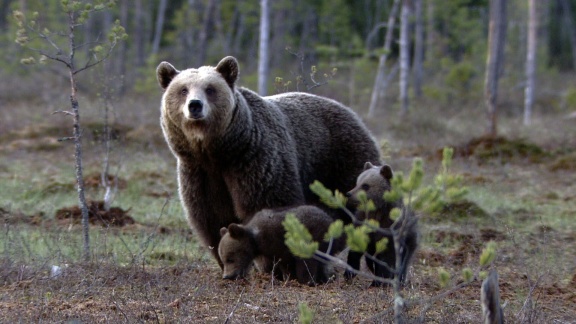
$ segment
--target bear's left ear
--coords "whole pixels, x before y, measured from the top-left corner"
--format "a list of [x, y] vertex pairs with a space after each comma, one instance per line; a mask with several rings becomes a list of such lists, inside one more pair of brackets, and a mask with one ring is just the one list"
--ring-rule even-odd
[[238, 62], [235, 58], [231, 56], [227, 56], [220, 61], [216, 67], [216, 71], [220, 73], [226, 81], [230, 87], [230, 88], [234, 88], [234, 86], [239, 74]]
[[167, 62], [161, 62], [158, 66], [156, 70], [157, 74], [157, 79], [162, 89], [166, 89], [175, 76], [181, 72], [176, 69], [176, 68], [169, 63]]
[[386, 164], [381, 167], [380, 174], [387, 180], [389, 180], [393, 178], [393, 172], [390, 166]]
[[228, 226], [228, 231], [231, 237], [235, 239], [239, 239], [243, 238], [246, 234], [247, 233], [246, 229], [244, 229], [242, 225], [237, 224], [233, 223]]
[[220, 230], [220, 235], [221, 237], [225, 236], [228, 232], [228, 229], [226, 227], [222, 227]]

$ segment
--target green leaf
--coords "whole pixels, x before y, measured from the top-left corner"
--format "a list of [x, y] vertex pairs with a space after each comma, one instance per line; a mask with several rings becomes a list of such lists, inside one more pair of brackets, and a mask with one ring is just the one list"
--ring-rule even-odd
[[494, 241], [490, 241], [483, 250], [480, 256], [480, 260], [479, 261], [481, 266], [484, 267], [489, 265], [495, 260], [496, 256], [496, 244]]
[[385, 237], [380, 240], [376, 242], [376, 254], [378, 254], [384, 252], [387, 248], [387, 247], [389, 240], [389, 239]]
[[473, 271], [469, 268], [467, 267], [462, 270], [462, 276], [464, 280], [464, 282], [468, 283], [472, 281], [474, 276]]
[[337, 209], [338, 208], [345, 208], [346, 204], [346, 197], [341, 193], [337, 189], [334, 193], [330, 190], [325, 187], [322, 183], [316, 180], [309, 186], [312, 192], [319, 196], [320, 200], [326, 205], [331, 208]]
[[282, 223], [286, 231], [285, 236], [285, 243], [293, 255], [303, 258], [311, 258], [320, 245], [312, 240], [312, 236], [308, 230], [296, 217], [293, 213], [287, 213], [285, 218]]
[[445, 288], [448, 284], [450, 280], [450, 273], [447, 271], [442, 267], [441, 266], [438, 270], [439, 280], [440, 286], [443, 288]]
[[369, 237], [367, 232], [366, 234], [366, 226], [364, 225], [359, 227], [355, 227], [352, 223], [344, 227], [344, 231], [347, 235], [347, 239], [346, 243], [350, 248], [350, 250], [361, 253], [365, 252], [369, 241]]
[[342, 220], [337, 220], [331, 224], [328, 229], [324, 237], [324, 241], [328, 242], [332, 239], [336, 239], [342, 236], [344, 228]]
[[299, 316], [299, 322], [303, 324], [311, 324], [313, 321], [314, 317], [314, 313], [311, 308], [310, 309], [306, 303], [300, 303], [298, 304]]

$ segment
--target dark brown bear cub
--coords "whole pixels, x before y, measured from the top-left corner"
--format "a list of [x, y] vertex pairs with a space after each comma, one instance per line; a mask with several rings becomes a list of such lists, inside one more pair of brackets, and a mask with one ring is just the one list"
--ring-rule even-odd
[[[320, 243], [319, 250], [326, 252], [329, 244], [322, 240], [333, 219], [322, 210], [316, 207], [304, 205], [298, 207], [273, 210], [265, 209], [259, 212], [245, 225], [237, 224], [231, 224], [227, 227], [220, 228], [222, 237], [218, 249], [219, 256], [223, 262], [223, 279], [235, 279], [245, 277], [248, 273], [254, 261], [267, 272], [274, 270], [274, 275], [282, 279], [295, 278], [301, 283], [311, 285], [325, 283], [332, 277], [331, 267], [316, 259], [303, 259], [293, 256], [285, 243], [285, 230], [282, 224], [287, 213], [293, 213], [310, 232], [314, 240]], [[330, 253], [334, 254], [342, 250], [344, 240], [340, 239], [333, 242]], [[273, 268], [266, 264], [267, 260], [273, 260]]]
[[[370, 234], [370, 243], [366, 252], [378, 260], [386, 263], [390, 268], [382, 265], [368, 257], [364, 258], [368, 267], [376, 276], [389, 279], [394, 278], [394, 273], [399, 274], [401, 283], [405, 282], [409, 263], [418, 245], [418, 239], [417, 218], [403, 204], [401, 199], [394, 202], [387, 202], [383, 197], [384, 193], [391, 190], [392, 169], [389, 165], [375, 166], [367, 162], [362, 173], [358, 177], [356, 187], [347, 193], [351, 205], [355, 206], [359, 204], [357, 195], [360, 190], [366, 192], [367, 198], [374, 202], [376, 209], [368, 213], [358, 210], [355, 215], [359, 220], [374, 219], [380, 223], [381, 228], [387, 229], [391, 228], [394, 232], [399, 233], [398, 241], [400, 245], [399, 250], [400, 262], [397, 269], [394, 241], [393, 235], [376, 232]], [[376, 249], [376, 242], [385, 237], [389, 238], [386, 251], [375, 255]], [[390, 217], [390, 213], [393, 208], [399, 208], [403, 210], [403, 216], [395, 223]], [[380, 282], [373, 281], [372, 286], [381, 286]]]

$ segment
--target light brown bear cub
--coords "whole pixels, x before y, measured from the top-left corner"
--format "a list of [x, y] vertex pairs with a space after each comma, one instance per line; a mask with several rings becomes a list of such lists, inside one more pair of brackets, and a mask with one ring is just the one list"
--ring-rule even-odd
[[[285, 279], [296, 278], [300, 283], [312, 285], [326, 283], [332, 275], [332, 268], [324, 263], [314, 259], [303, 259], [293, 256], [285, 243], [285, 230], [282, 224], [287, 213], [293, 213], [310, 232], [314, 240], [320, 243], [319, 250], [326, 252], [329, 244], [323, 240], [325, 234], [333, 220], [333, 219], [322, 210], [314, 206], [305, 205], [297, 207], [272, 210], [265, 209], [255, 214], [253, 218], [245, 225], [237, 224], [231, 224], [227, 227], [220, 228], [222, 237], [218, 249], [219, 256], [223, 262], [223, 279], [236, 279], [245, 277], [248, 273], [253, 262], [256, 261], [256, 266], [265, 267], [264, 271], [269, 273], [273, 270], [276, 277]], [[333, 241], [330, 254], [334, 254], [342, 250], [344, 244], [342, 239]], [[273, 260], [275, 269], [270, 269], [267, 260]]]
[[[400, 263], [397, 269], [394, 241], [393, 235], [376, 232], [370, 234], [370, 243], [366, 252], [378, 260], [386, 263], [389, 267], [384, 266], [367, 257], [365, 258], [367, 266], [375, 275], [383, 278], [392, 279], [395, 271], [400, 277], [400, 282], [405, 282], [410, 261], [418, 245], [418, 239], [417, 218], [403, 204], [402, 199], [390, 203], [383, 198], [384, 193], [391, 190], [391, 180], [393, 176], [393, 171], [389, 165], [375, 166], [367, 162], [362, 173], [358, 177], [356, 187], [347, 193], [349, 203], [354, 206], [360, 204], [357, 195], [360, 190], [366, 192], [367, 198], [372, 200], [376, 206], [376, 210], [366, 213], [360, 210], [356, 211], [356, 216], [359, 220], [374, 219], [380, 223], [380, 227], [386, 229], [390, 228], [399, 234], [398, 241], [400, 245]], [[387, 248], [384, 252], [375, 255], [376, 247], [375, 243], [385, 237], [389, 238]], [[395, 223], [390, 217], [390, 213], [393, 208], [403, 209], [403, 216]], [[381, 286], [380, 282], [374, 280], [372, 286]]]
[[[353, 186], [366, 161], [379, 162], [379, 149], [367, 128], [351, 109], [333, 100], [306, 93], [288, 93], [263, 97], [252, 91], [238, 86], [239, 68], [237, 59], [225, 56], [215, 67], [209, 66], [179, 70], [167, 62], [162, 62], [157, 69], [157, 78], [164, 91], [161, 104], [161, 126], [168, 145], [176, 158], [180, 199], [194, 232], [205, 246], [214, 247], [211, 251], [221, 267], [221, 262], [215, 249], [220, 241], [220, 229], [234, 223], [247, 223], [254, 214], [263, 209], [302, 205], [321, 205], [319, 198], [308, 187], [316, 179], [330, 189], [344, 192]], [[344, 213], [334, 210], [327, 212], [334, 217], [349, 221]]]

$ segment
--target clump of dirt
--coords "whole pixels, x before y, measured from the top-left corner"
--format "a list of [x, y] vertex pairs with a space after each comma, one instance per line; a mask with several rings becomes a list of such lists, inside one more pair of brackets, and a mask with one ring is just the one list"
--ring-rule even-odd
[[40, 225], [44, 219], [44, 214], [41, 212], [30, 216], [20, 212], [10, 212], [0, 207], [0, 218], [4, 224], [8, 224], [12, 225], [17, 224]]
[[548, 165], [548, 169], [551, 171], [558, 171], [562, 170], [571, 171], [575, 171], [576, 169], [576, 152], [574, 152], [569, 154], [560, 156], [558, 157]]
[[546, 151], [539, 146], [522, 139], [510, 139], [500, 136], [483, 136], [472, 139], [466, 143], [455, 148], [455, 156], [468, 157], [474, 157], [482, 161], [496, 158], [500, 158], [505, 160], [522, 159], [527, 159], [531, 162], [540, 162], [545, 157], [549, 155]]
[[[90, 188], [97, 188], [103, 184], [101, 184], [102, 176], [100, 173], [95, 172], [84, 177], [84, 183], [85, 187]], [[107, 180], [110, 186], [115, 187], [117, 186], [118, 189], [125, 189], [127, 186], [127, 181], [114, 175], [108, 174], [107, 176]]]
[[444, 206], [441, 211], [436, 213], [433, 218], [439, 220], [449, 220], [454, 221], [466, 219], [471, 217], [474, 218], [485, 218], [489, 216], [489, 214], [474, 202], [467, 200], [461, 200], [461, 201], [450, 203]]
[[495, 229], [491, 228], [481, 228], [480, 230], [480, 234], [481, 240], [485, 242], [492, 241], [503, 241], [505, 240], [507, 236], [503, 233]]
[[[135, 223], [134, 219], [128, 214], [130, 210], [126, 210], [116, 207], [111, 207], [109, 211], [105, 211], [104, 205], [104, 201], [90, 201], [88, 204], [88, 211], [90, 224], [105, 226], [112, 226], [121, 227]], [[70, 221], [74, 224], [80, 224], [82, 217], [81, 209], [77, 206], [73, 206], [60, 209], [56, 211], [55, 219], [63, 221]]]

